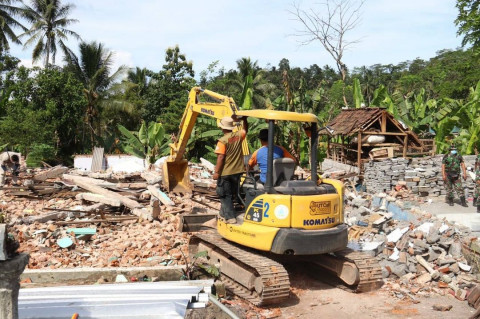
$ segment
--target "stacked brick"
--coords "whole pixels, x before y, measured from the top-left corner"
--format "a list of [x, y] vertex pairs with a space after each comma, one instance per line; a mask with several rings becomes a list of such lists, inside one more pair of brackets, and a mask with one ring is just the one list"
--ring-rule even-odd
[[[444, 183], [442, 177], [441, 168], [443, 155], [438, 155], [434, 157], [429, 157], [408, 159], [402, 158], [393, 158], [371, 161], [365, 164], [364, 177], [364, 181], [367, 191], [371, 193], [388, 192], [399, 183], [404, 184], [415, 194], [427, 196], [436, 196], [445, 195]], [[474, 189], [474, 182], [469, 175], [466, 182], [462, 180], [463, 185], [468, 193], [468, 196], [472, 196]], [[475, 156], [463, 156], [467, 167], [474, 167]]]

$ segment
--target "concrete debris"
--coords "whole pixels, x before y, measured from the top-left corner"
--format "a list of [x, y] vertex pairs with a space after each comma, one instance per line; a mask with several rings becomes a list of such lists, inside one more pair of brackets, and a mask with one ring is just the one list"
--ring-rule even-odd
[[[385, 281], [384, 289], [391, 291], [394, 297], [412, 299], [416, 294], [436, 293], [444, 295], [449, 294], [460, 300], [465, 300], [477, 279], [475, 273], [477, 269], [477, 261], [480, 254], [480, 246], [469, 228], [438, 219], [433, 215], [419, 210], [416, 203], [423, 203], [421, 197], [412, 193], [405, 183], [399, 183], [390, 191], [390, 186], [383, 192], [374, 194], [348, 191], [345, 195], [346, 201], [346, 221], [351, 226], [349, 230], [349, 248], [361, 250], [377, 257], [382, 268], [382, 275]], [[368, 210], [360, 208], [368, 206]]]

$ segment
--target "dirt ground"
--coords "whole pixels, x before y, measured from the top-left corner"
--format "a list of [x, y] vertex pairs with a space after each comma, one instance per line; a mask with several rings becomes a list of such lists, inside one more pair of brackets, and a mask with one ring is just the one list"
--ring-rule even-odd
[[[254, 307], [240, 299], [234, 297], [224, 303], [241, 318], [279, 318], [292, 319], [297, 318], [308, 319], [327, 318], [344, 319], [383, 318], [427, 318], [431, 319], [450, 318], [468, 318], [475, 313], [475, 309], [469, 306], [466, 301], [460, 301], [447, 294], [442, 296], [435, 293], [417, 294], [415, 302], [410, 299], [400, 299], [390, 293], [388, 284], [384, 285], [381, 289], [373, 292], [358, 294], [353, 293], [340, 288], [336, 288], [312, 278], [300, 266], [295, 269], [289, 269], [292, 287], [290, 299], [276, 307], [268, 307], [260, 308]], [[215, 306], [210, 306], [204, 309], [190, 311], [186, 318], [195, 319], [200, 318], [221, 319], [229, 317], [224, 314]], [[451, 310], [442, 312], [433, 309], [433, 305], [452, 305]]]

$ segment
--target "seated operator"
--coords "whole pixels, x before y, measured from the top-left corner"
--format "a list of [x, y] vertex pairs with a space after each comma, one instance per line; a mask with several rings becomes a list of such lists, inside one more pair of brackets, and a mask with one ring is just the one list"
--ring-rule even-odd
[[[258, 164], [260, 171], [260, 181], [263, 185], [266, 181], [267, 164], [268, 150], [268, 129], [262, 129], [259, 133], [259, 138], [261, 142], [262, 147], [255, 151], [252, 155], [248, 163], [249, 169], [253, 169], [256, 164]], [[286, 149], [281, 146], [274, 145], [273, 159], [284, 158], [284, 157], [293, 159], [296, 163], [296, 160]]]

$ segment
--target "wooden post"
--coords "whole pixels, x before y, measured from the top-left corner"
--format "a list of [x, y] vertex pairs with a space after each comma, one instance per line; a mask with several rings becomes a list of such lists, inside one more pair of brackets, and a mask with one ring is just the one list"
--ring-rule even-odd
[[330, 159], [331, 159], [330, 144], [330, 136], [327, 136], [327, 158]]
[[362, 136], [361, 132], [358, 132], [358, 138], [357, 136], [358, 141], [357, 156], [357, 165], [359, 172], [358, 172], [360, 175], [361, 171], [361, 164], [362, 146]]
[[404, 138], [404, 144], [403, 153], [403, 157], [406, 158], [408, 146], [408, 135], [405, 135]]
[[386, 111], [383, 111], [381, 121], [381, 132], [384, 133], [386, 132], [387, 116]]

